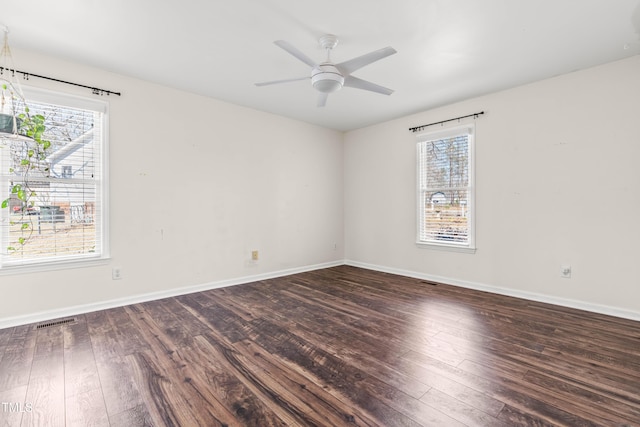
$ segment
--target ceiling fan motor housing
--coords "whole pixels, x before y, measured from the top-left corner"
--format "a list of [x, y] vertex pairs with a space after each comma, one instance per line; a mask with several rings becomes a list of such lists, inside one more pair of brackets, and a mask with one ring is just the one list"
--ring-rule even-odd
[[318, 68], [313, 68], [311, 75], [311, 82], [314, 88], [319, 91], [325, 93], [329, 93], [334, 92], [342, 88], [344, 84], [344, 77], [334, 65], [329, 63], [323, 63], [318, 66]]

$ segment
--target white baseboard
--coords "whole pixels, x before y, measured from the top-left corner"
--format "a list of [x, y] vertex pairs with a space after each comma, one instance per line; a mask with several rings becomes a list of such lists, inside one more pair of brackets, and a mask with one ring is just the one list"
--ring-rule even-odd
[[331, 267], [346, 265], [399, 275], [482, 291], [534, 301], [558, 305], [631, 320], [640, 321], [640, 313], [634, 311], [576, 300], [562, 298], [541, 294], [493, 286], [475, 282], [466, 281], [401, 269], [349, 260], [340, 260], [331, 262], [288, 269], [208, 283], [127, 297], [94, 303], [35, 313], [26, 315], [0, 319], [0, 329], [78, 315], [90, 312], [123, 306], [214, 289], [238, 285]]
[[602, 314], [631, 320], [640, 321], [640, 313], [633, 311], [620, 308], [586, 302], [577, 300], [561, 298], [553, 296], [493, 286], [475, 282], [466, 281], [389, 267], [365, 263], [349, 260], [345, 260], [345, 265], [363, 268], [371, 270], [394, 274], [425, 280], [471, 289], [540, 302]]
[[0, 329], [46, 321], [56, 319], [70, 317], [90, 312], [119, 307], [144, 302], [183, 295], [197, 292], [249, 283], [264, 280], [310, 271], [344, 265], [344, 261], [338, 261], [293, 268], [260, 274], [201, 284], [193, 286], [178, 288], [157, 292], [136, 295], [128, 297], [52, 310], [44, 311], [26, 315], [0, 319]]

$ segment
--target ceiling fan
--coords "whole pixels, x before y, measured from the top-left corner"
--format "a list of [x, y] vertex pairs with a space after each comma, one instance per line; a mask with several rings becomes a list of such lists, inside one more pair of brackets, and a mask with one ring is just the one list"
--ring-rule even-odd
[[311, 67], [311, 76], [257, 83], [256, 86], [263, 86], [310, 79], [313, 87], [320, 92], [317, 104], [318, 107], [324, 107], [329, 93], [337, 91], [344, 87], [350, 87], [374, 92], [386, 95], [392, 94], [393, 90], [353, 76], [352, 73], [365, 66], [396, 53], [396, 50], [391, 47], [386, 47], [352, 59], [336, 64], [331, 61], [330, 56], [331, 50], [338, 44], [338, 38], [334, 35], [329, 34], [321, 36], [318, 43], [328, 52], [326, 61], [319, 63], [315, 62], [291, 44], [283, 40], [279, 40], [274, 43], [298, 59]]

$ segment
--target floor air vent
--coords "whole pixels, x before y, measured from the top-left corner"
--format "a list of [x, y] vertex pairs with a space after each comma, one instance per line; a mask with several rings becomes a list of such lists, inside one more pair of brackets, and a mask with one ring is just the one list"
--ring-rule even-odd
[[75, 322], [77, 320], [74, 318], [69, 318], [67, 319], [58, 320], [54, 321], [51, 321], [39, 324], [36, 327], [36, 329], [41, 329], [56, 326], [63, 325]]

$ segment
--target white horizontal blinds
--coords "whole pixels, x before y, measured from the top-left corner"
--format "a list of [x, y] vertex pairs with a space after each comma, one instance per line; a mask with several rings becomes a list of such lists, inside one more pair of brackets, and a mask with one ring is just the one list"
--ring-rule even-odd
[[435, 135], [418, 143], [419, 165], [419, 217], [418, 238], [419, 242], [464, 245], [469, 245], [470, 207], [470, 134], [468, 128], [453, 134], [439, 136]]
[[100, 158], [103, 134], [103, 112], [98, 109], [77, 108], [66, 103], [37, 102], [27, 98], [29, 115], [44, 115], [46, 129], [42, 139], [50, 141], [51, 145], [45, 158], [38, 162], [38, 167], [32, 170], [25, 180], [21, 160], [35, 142], [22, 140], [10, 142], [4, 163], [8, 163], [8, 170], [2, 170], [3, 186], [10, 189], [17, 184], [29, 186], [32, 195], [29, 205], [25, 205], [15, 195], [10, 195], [9, 221], [3, 221], [3, 265], [40, 263], [99, 256], [101, 252], [102, 243], [100, 214], [102, 202], [100, 192], [101, 162]]

